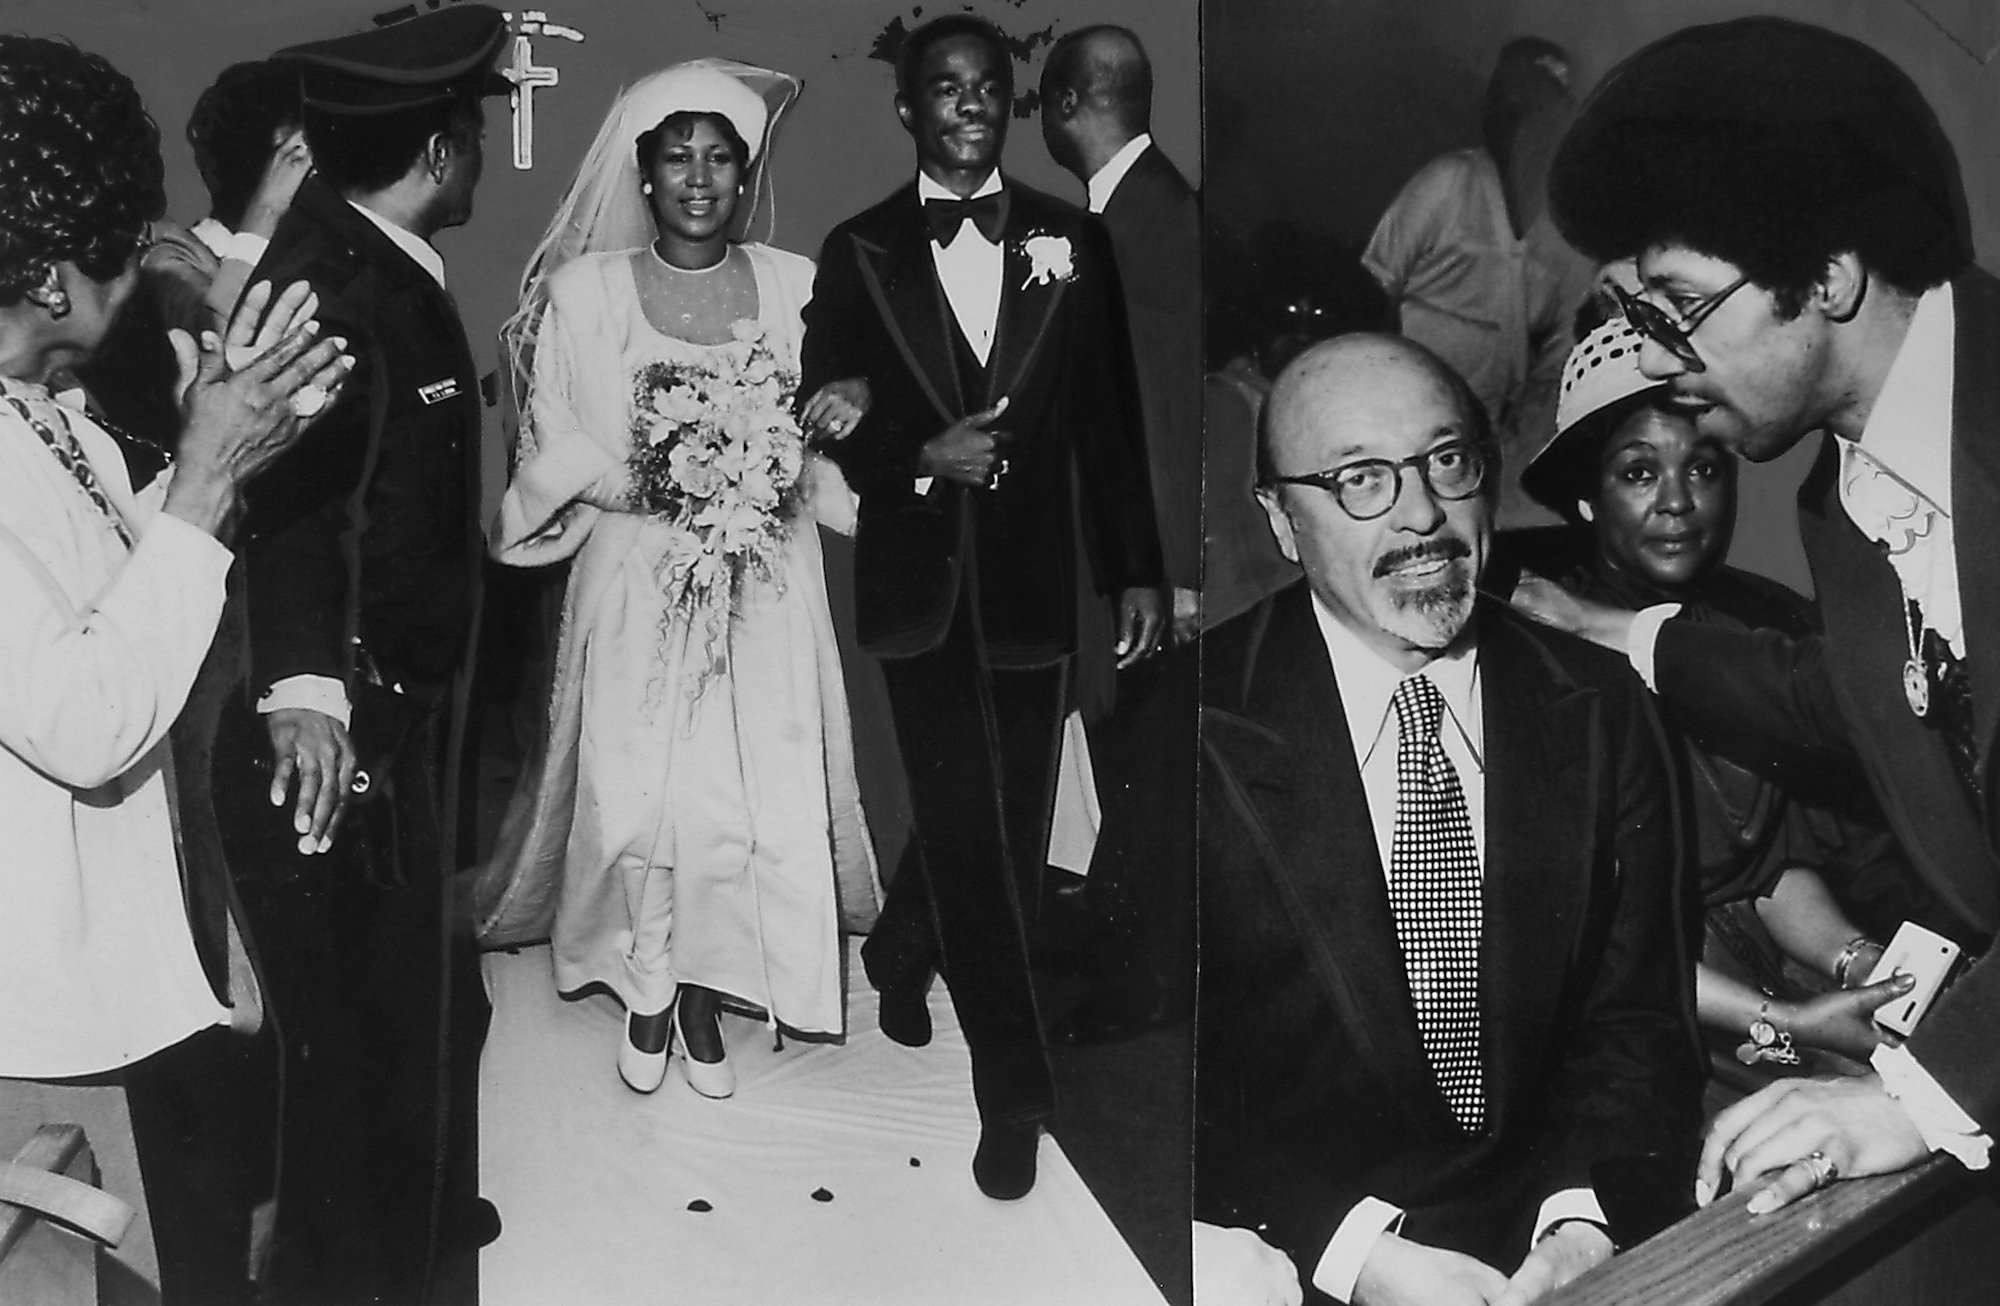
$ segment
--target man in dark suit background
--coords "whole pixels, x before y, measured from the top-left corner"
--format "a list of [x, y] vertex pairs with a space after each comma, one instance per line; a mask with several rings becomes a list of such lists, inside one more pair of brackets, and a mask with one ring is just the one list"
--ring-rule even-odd
[[1155, 510], [1160, 525], [1166, 578], [1171, 587], [1173, 636], [1184, 643], [1198, 632], [1201, 558], [1201, 382], [1203, 373], [1200, 209], [1196, 194], [1149, 133], [1153, 80], [1149, 59], [1135, 35], [1122, 27], [1099, 24], [1066, 34], [1052, 46], [1042, 74], [1040, 116], [1043, 138], [1052, 158], [1086, 185], [1089, 211], [1102, 217], [1120, 273], [1140, 397]]
[[983, 1192], [1007, 1200], [1032, 1188], [1039, 1131], [1054, 1111], [1053, 1085], [1030, 982], [1024, 907], [1037, 899], [1073, 650], [1079, 557], [1087, 557], [1099, 590], [1119, 597], [1118, 651], [1128, 662], [1150, 653], [1161, 632], [1159, 556], [1114, 265], [1102, 231], [1077, 210], [1005, 178], [999, 168], [1014, 84], [1003, 38], [983, 20], [955, 14], [912, 30], [898, 55], [896, 110], [916, 149], [918, 180], [833, 230], [822, 251], [802, 349], [802, 393], [836, 378], [866, 377], [873, 405], [855, 430], [828, 447], [861, 497], [854, 561], [859, 642], [881, 660], [912, 792], [914, 848], [863, 953], [889, 1036], [914, 1045], [930, 1037], [924, 993], [933, 969], [944, 976], [969, 1045], [982, 1132], [972, 1171]]
[[[1086, 185], [1089, 211], [1101, 215], [1118, 265], [1143, 421], [1151, 488], [1160, 527], [1174, 642], [1190, 641], [1199, 630], [1202, 553], [1203, 364], [1200, 212], [1195, 193], [1150, 135], [1153, 72], [1139, 39], [1126, 28], [1098, 24], [1068, 33], [1051, 47], [1041, 78], [1042, 136], [1052, 158]], [[1086, 1044], [1120, 1040], [1185, 1016], [1193, 1001], [1193, 701], [1156, 701], [1173, 681], [1154, 661], [1118, 673], [1112, 711], [1102, 717], [1089, 710], [1101, 696], [1083, 691], [1091, 759], [1103, 812], [1103, 829], [1082, 891], [1096, 933], [1090, 993], [1049, 1032], [1057, 1043]], [[1156, 844], [1162, 856], [1138, 861], [1127, 842], [1134, 826], [1174, 821], [1184, 837]], [[1180, 755], [1174, 772], [1152, 765], [1163, 747]], [[1161, 791], [1140, 778], [1165, 775], [1177, 782]], [[1108, 678], [1109, 657], [1099, 657], [1098, 678]]]
[[[2000, 919], [2000, 821], [1993, 764], [2000, 686], [2000, 283], [1972, 264], [1957, 163], [1933, 113], [1910, 78], [1866, 44], [1794, 21], [1760, 17], [1681, 31], [1636, 54], [1604, 78], [1557, 155], [1550, 180], [1553, 214], [1577, 246], [1597, 258], [1636, 256], [1641, 287], [1624, 311], [1646, 338], [1639, 362], [1709, 434], [1755, 462], [1777, 457], [1815, 429], [1831, 433], [1800, 491], [1800, 524], [1825, 633], [1802, 642], [1672, 620], [1670, 607], [1630, 615], [1567, 607], [1560, 619], [1631, 656], [1643, 675], [1702, 728], [1800, 748], [1807, 759], [1833, 751], [1859, 757], [1912, 867], [1954, 913], [1989, 938]], [[1782, 1081], [1720, 1114], [1700, 1167], [1707, 1190], [1758, 1182], [1751, 1210], [1773, 1209], [1839, 1177], [1899, 1171], [1941, 1150], [1982, 1169], [2000, 1116], [2000, 965], [1990, 955], [1971, 966], [1902, 1045], [1877, 1049], [1870, 1076]]]
[[[342, 400], [247, 498], [241, 548], [249, 627], [245, 680], [217, 737], [216, 804], [228, 857], [258, 938], [283, 1059], [279, 1193], [268, 1290], [285, 1301], [423, 1300], [439, 1242], [477, 1242], [493, 1235], [492, 1212], [474, 1198], [476, 1063], [488, 1013], [470, 940], [449, 927], [451, 720], [469, 664], [482, 537], [476, 511], [480, 423], [477, 375], [431, 236], [468, 219], [481, 166], [482, 96], [495, 89], [491, 65], [507, 34], [499, 11], [469, 4], [361, 34], [294, 47], [272, 57], [301, 80], [305, 131], [316, 164], [273, 236], [255, 279], [312, 284], [323, 324], [348, 340], [359, 365]], [[349, 801], [362, 773], [366, 801]]]
[[[1645, 1153], [1666, 1158], [1671, 1185], [1684, 1191], [1693, 1162], [1703, 1068], [1693, 1032], [1671, 791], [1656, 726], [1637, 680], [1620, 660], [1476, 597], [1497, 497], [1485, 416], [1462, 381], [1418, 345], [1392, 336], [1352, 335], [1314, 346], [1285, 370], [1268, 401], [1259, 493], [1279, 543], [1307, 577], [1202, 638], [1201, 948], [1195, 1207], [1198, 1225], [1197, 1264], [1271, 1266], [1252, 1235], [1288, 1255], [1310, 1291], [1352, 1303], [1528, 1301], [1611, 1254], [1592, 1178], [1596, 1163]], [[1198, 1298], [1228, 1303], [1245, 1285], [1203, 1278]]]

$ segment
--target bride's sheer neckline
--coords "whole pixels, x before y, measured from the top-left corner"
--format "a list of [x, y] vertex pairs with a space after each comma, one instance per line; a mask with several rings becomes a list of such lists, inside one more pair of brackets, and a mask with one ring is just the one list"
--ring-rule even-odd
[[703, 270], [681, 270], [665, 263], [649, 245], [634, 251], [625, 261], [628, 283], [638, 318], [659, 338], [697, 347], [725, 344], [733, 338], [731, 327], [739, 320], [760, 321], [764, 291], [753, 258], [742, 246], [732, 245], [722, 262]]

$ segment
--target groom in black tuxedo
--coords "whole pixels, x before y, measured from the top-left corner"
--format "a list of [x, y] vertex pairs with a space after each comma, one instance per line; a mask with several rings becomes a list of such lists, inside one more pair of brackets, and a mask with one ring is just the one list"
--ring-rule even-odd
[[1128, 663], [1151, 653], [1163, 628], [1160, 557], [1116, 273], [1104, 231], [1081, 211], [1006, 179], [998, 169], [1014, 84], [1001, 35], [982, 19], [952, 14], [911, 31], [898, 56], [896, 110], [917, 149], [917, 180], [834, 230], [825, 244], [806, 321], [800, 394], [834, 378], [866, 377], [873, 405], [858, 427], [828, 447], [861, 497], [855, 561], [858, 640], [881, 660], [913, 796], [916, 839], [863, 954], [889, 1036], [916, 1045], [930, 1037], [924, 993], [933, 969], [944, 976], [967, 1039], [982, 1132], [972, 1171], [983, 1192], [1004, 1201], [1033, 1187], [1038, 1136], [1055, 1109], [1052, 1080], [1030, 982], [1024, 904], [1033, 905], [1042, 868], [1073, 652], [1080, 562], [1119, 608], [1117, 652]]

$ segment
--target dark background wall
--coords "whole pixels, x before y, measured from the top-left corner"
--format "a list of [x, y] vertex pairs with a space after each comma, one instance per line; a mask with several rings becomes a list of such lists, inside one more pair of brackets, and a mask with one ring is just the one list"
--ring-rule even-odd
[[[2000, 153], [1987, 144], [2000, 113], [2000, 74], [1991, 58], [2000, 41], [2000, 15], [1990, 0], [1437, 0], [1203, 0], [1203, 57], [1208, 99], [1208, 197], [1210, 217], [1244, 235], [1279, 217], [1359, 249], [1396, 190], [1426, 159], [1441, 151], [1476, 144], [1478, 101], [1500, 45], [1516, 35], [1544, 35], [1571, 50], [1581, 91], [1634, 49], [1683, 26], [1763, 12], [1810, 21], [1866, 40], [1906, 70], [1927, 93], [1964, 166], [1976, 248], [1987, 268], [2000, 267]], [[1810, 441], [1780, 463], [1746, 475], [1735, 559], [1802, 588], [1808, 583], [1796, 539], [1791, 493], [1816, 442]]]
[[[522, 267], [619, 88], [680, 60], [715, 54], [786, 71], [804, 81], [803, 95], [782, 122], [772, 155], [776, 188], [775, 245], [813, 255], [828, 229], [913, 175], [913, 154], [892, 110], [893, 68], [873, 53], [889, 27], [965, 8], [991, 19], [1022, 45], [1015, 74], [1020, 90], [1035, 88], [1049, 41], [1072, 27], [1105, 20], [1137, 31], [1155, 63], [1159, 91], [1154, 130], [1163, 148], [1193, 177], [1200, 163], [1198, 0], [982, 0], [978, 3], [921, 4], [902, 0], [547, 0], [539, 6], [551, 20], [584, 31], [585, 43], [536, 38], [535, 62], [559, 68], [561, 83], [535, 95], [534, 168], [516, 172], [511, 163], [511, 128], [505, 100], [489, 101], [485, 173], [472, 222], [438, 238], [481, 370], [497, 366], [496, 331], [513, 305]], [[195, 99], [223, 67], [285, 46], [368, 28], [379, 13], [441, 7], [435, 0], [114, 0], [0, 0], [0, 30], [64, 36], [104, 56], [134, 79], [162, 130], [169, 175], [170, 215], [191, 223], [208, 207], [182, 131]], [[1081, 203], [1082, 187], [1048, 160], [1033, 116], [1013, 121], [1006, 158], [1009, 170], [1028, 183]], [[502, 475], [503, 415], [488, 411], [488, 502], [495, 502]]]

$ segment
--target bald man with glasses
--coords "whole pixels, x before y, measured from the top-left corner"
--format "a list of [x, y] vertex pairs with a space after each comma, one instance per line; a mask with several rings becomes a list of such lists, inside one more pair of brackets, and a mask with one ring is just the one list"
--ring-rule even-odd
[[1279, 377], [1266, 410], [1259, 495], [1280, 546], [1307, 577], [1204, 637], [1196, 1185], [1198, 1296], [1205, 1302], [1285, 1300], [1288, 1270], [1309, 1301], [1528, 1302], [1611, 1255], [1598, 1166], [1642, 1153], [1659, 1159], [1662, 1183], [1685, 1194], [1693, 1174], [1702, 1076], [1680, 936], [1678, 839], [1657, 729], [1638, 682], [1620, 658], [1528, 623], [1478, 591], [1491, 543], [1497, 468], [1482, 409], [1461, 380], [1421, 346], [1397, 337], [1355, 335], [1315, 345]]

